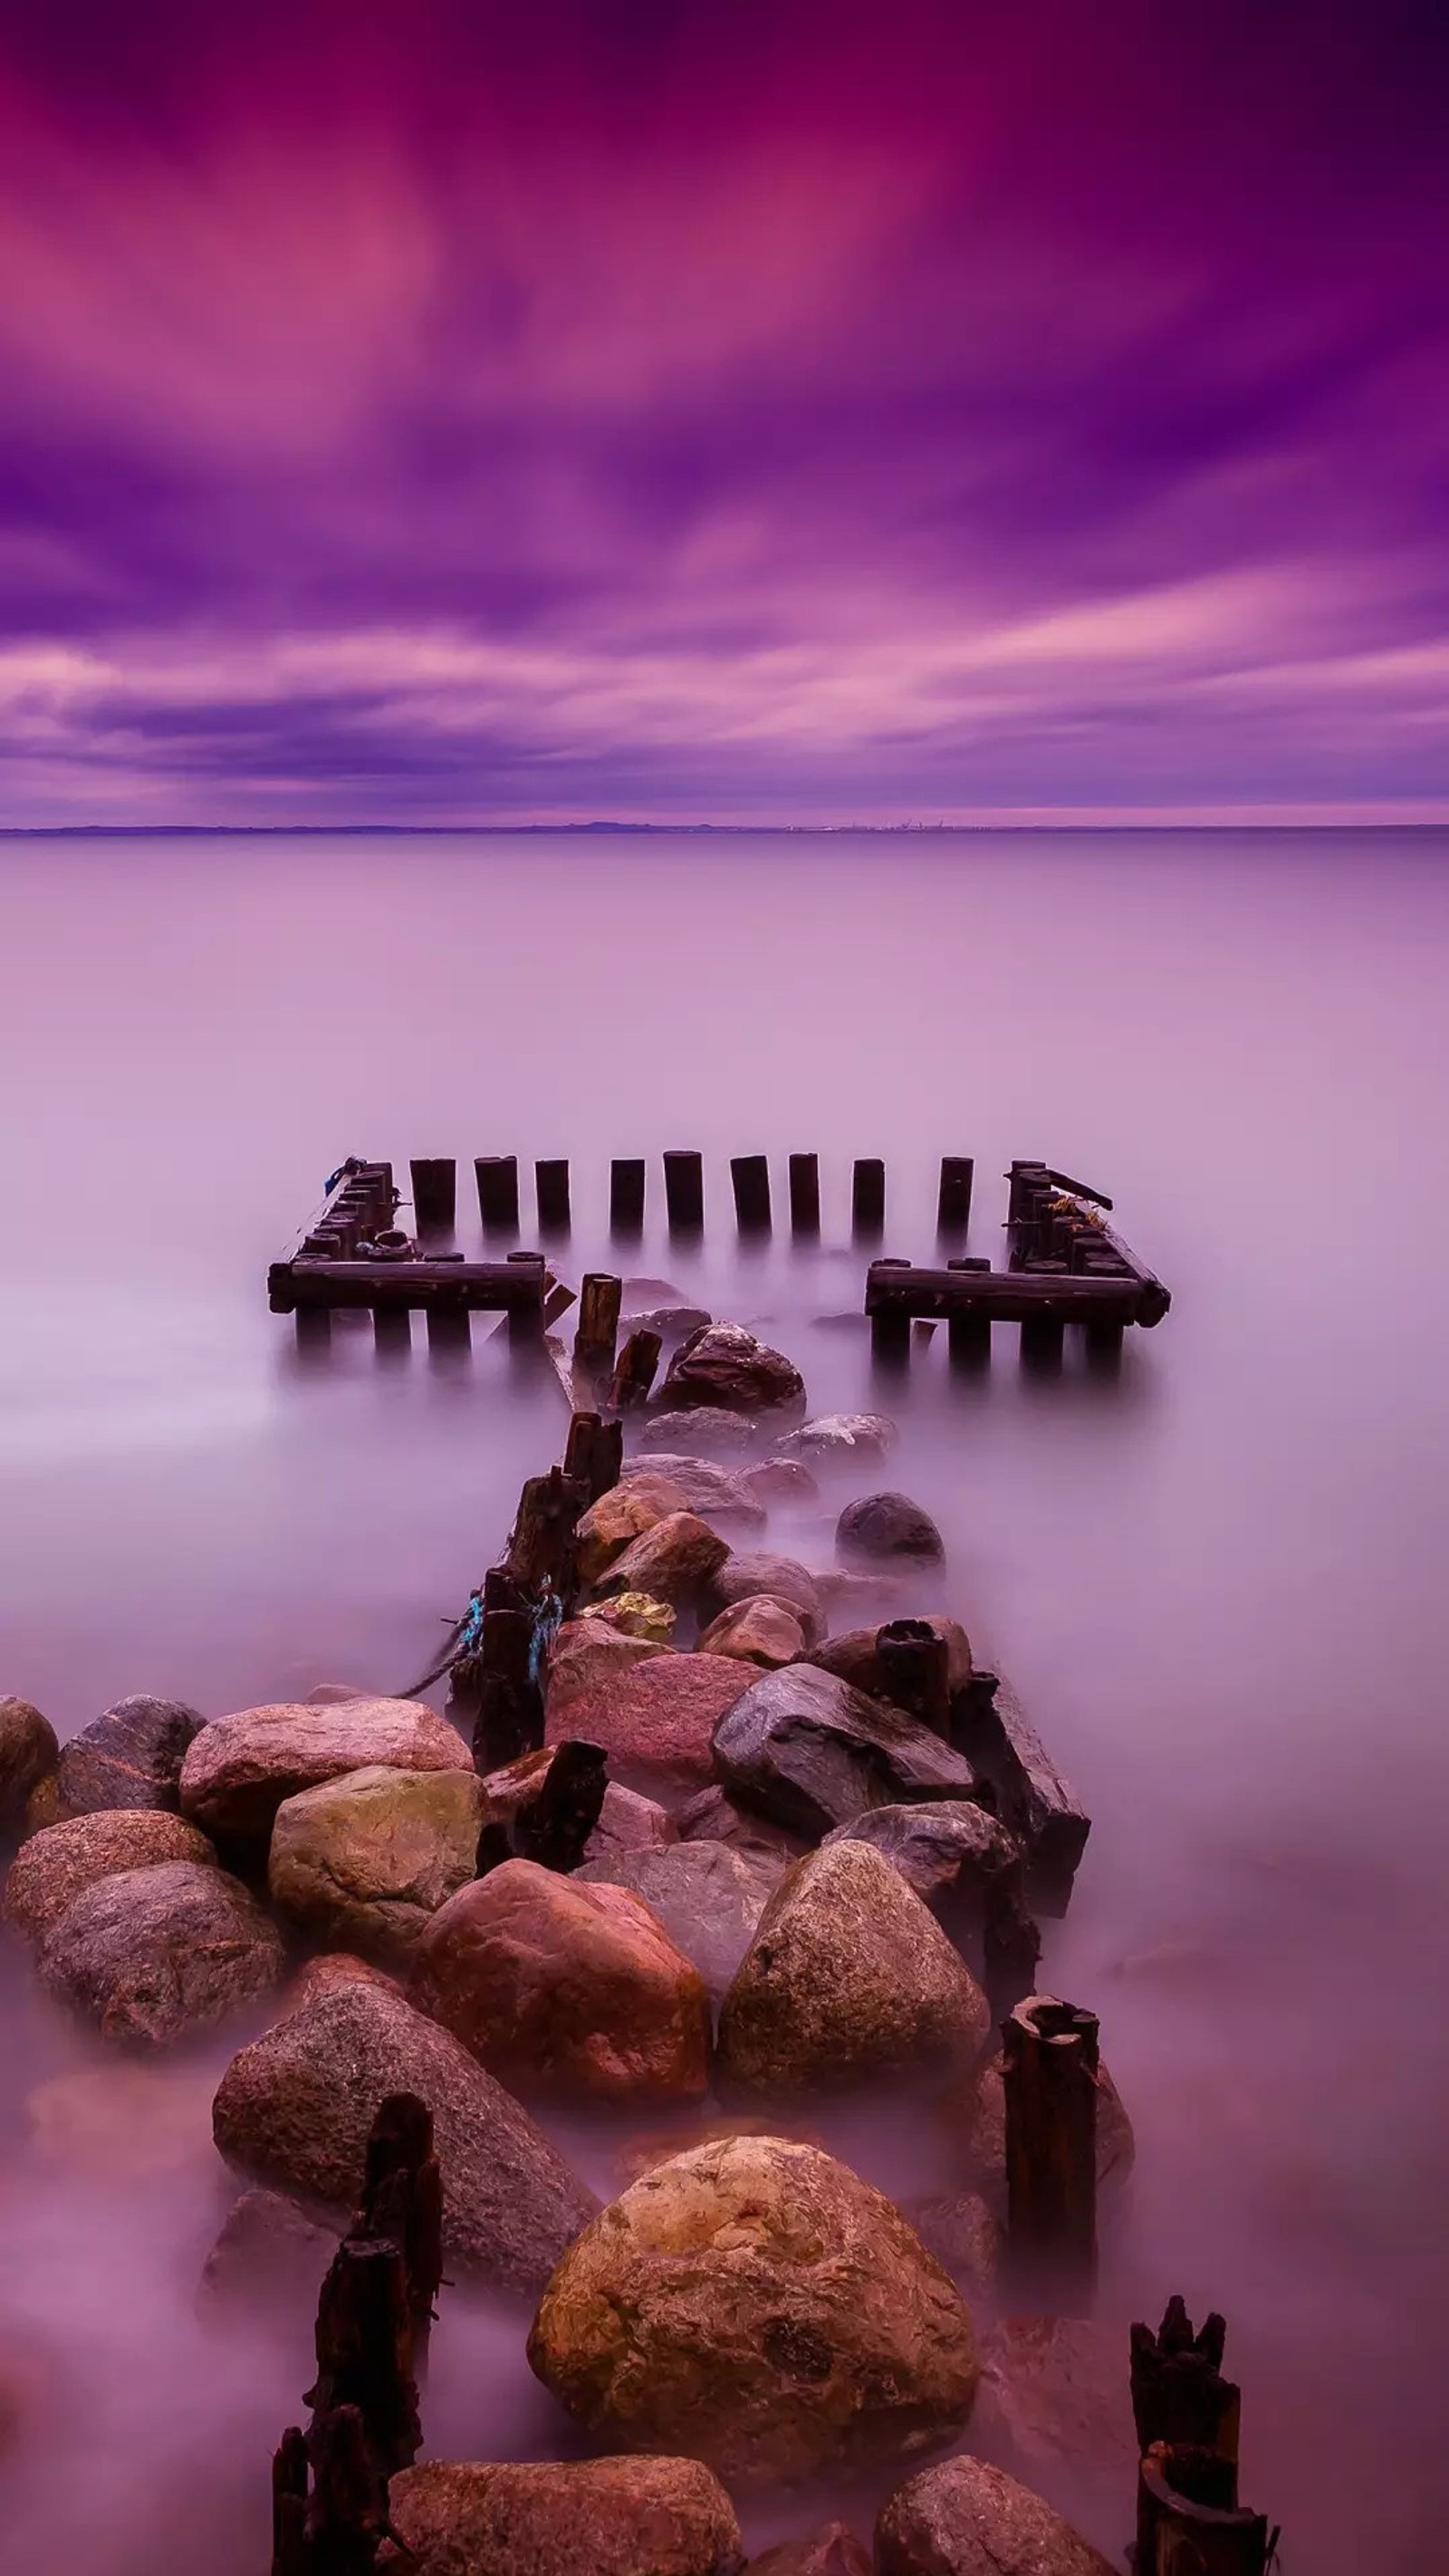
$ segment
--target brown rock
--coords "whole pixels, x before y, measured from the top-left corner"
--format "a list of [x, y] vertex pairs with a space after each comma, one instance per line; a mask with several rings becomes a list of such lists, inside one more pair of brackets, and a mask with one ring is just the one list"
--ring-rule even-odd
[[668, 2124], [630, 2135], [609, 2160], [619, 2191], [682, 2154], [743, 2138], [780, 2139], [826, 2151], [826, 2142], [812, 2125], [795, 2114], [783, 2116], [773, 2110], [768, 2113], [738, 2113], [732, 2116], [675, 2116]]
[[660, 1804], [612, 1780], [607, 1786], [598, 1822], [585, 1847], [585, 1861], [590, 1863], [663, 1848], [679, 1840], [674, 1820]]
[[178, 1808], [178, 1783], [186, 1752], [204, 1723], [199, 1713], [186, 1704], [141, 1694], [119, 1701], [61, 1749], [58, 1767], [60, 1797], [64, 1813], [74, 1815], [112, 1808]]
[[961, 2194], [908, 2204], [906, 2214], [929, 2250], [973, 2302], [980, 2300], [993, 2305], [997, 2296], [1004, 2243], [1003, 2230], [980, 2194]]
[[827, 2468], [848, 2472], [912, 2456], [956, 2434], [969, 2414], [977, 2377], [969, 2315], [959, 2295], [890, 2202], [829, 2155], [777, 2138], [741, 2137], [679, 2156], [641, 2177], [588, 2227], [564, 2256], [543, 2297], [528, 2345], [530, 2365], [596, 2441], [647, 2451], [683, 2443], [728, 2478], [795, 2482]]
[[685, 1453], [668, 1453], [625, 1461], [620, 1480], [628, 1484], [641, 1475], [667, 1475], [668, 1481], [685, 1495], [687, 1507], [724, 1528], [758, 1531], [764, 1528], [767, 1516], [764, 1505], [753, 1496], [742, 1473]]
[[250, 2177], [294, 2196], [350, 2214], [359, 2198], [367, 2139], [380, 2102], [391, 2092], [415, 2091], [432, 2110], [443, 2183], [445, 2255], [458, 2273], [511, 2290], [537, 2291], [597, 2204], [519, 2105], [449, 2033], [377, 1984], [343, 1984], [280, 2022], [232, 2060], [217, 2093], [212, 2114], [216, 2144], [227, 2161]]
[[1040, 2498], [977, 2458], [962, 2454], [916, 2474], [889, 2499], [878, 2518], [875, 2535], [876, 2576], [1115, 2576], [1108, 2561]]
[[307, 1693], [307, 1705], [333, 1705], [377, 1696], [377, 1694], [359, 1686], [324, 1680]]
[[756, 1595], [733, 1604], [712, 1621], [699, 1638], [699, 1652], [731, 1656], [772, 1670], [797, 1659], [804, 1650], [804, 1631], [797, 1617], [781, 1602]]
[[569, 1735], [603, 1746], [612, 1768], [639, 1775], [632, 1785], [650, 1786], [655, 1778], [696, 1787], [706, 1785], [712, 1774], [712, 1742], [718, 1721], [755, 1679], [755, 1667], [715, 1655], [669, 1653], [606, 1676], [571, 1697], [559, 1711], [550, 1699], [546, 1712], [546, 1733], [551, 1744]]
[[832, 2522], [808, 2538], [781, 2543], [750, 2562], [745, 2576], [872, 2576], [869, 2553], [843, 2523]]
[[1138, 2455], [1128, 2376], [1123, 2360], [1127, 2327], [1083, 2318], [1008, 2317], [995, 2326], [982, 2351], [982, 2379], [973, 2426], [973, 2446], [1030, 2483], [1054, 2491], [1064, 2484], [1120, 2490], [1125, 2520], [1130, 2520], [1132, 2481]]
[[819, 1500], [820, 1487], [807, 1467], [797, 1460], [772, 1457], [742, 1469], [741, 1480], [749, 1494], [768, 1509], [778, 1505], [806, 1506]]
[[295, 1703], [264, 1706], [225, 1716], [206, 1726], [191, 1744], [181, 1771], [180, 1798], [183, 1813], [210, 1833], [238, 1837], [267, 1835], [282, 1801], [321, 1782], [372, 1764], [407, 1770], [456, 1771], [467, 1758], [459, 1734], [427, 1706], [396, 1699], [368, 1699], [319, 1708]]
[[408, 1959], [432, 1914], [474, 1873], [480, 1828], [489, 1807], [483, 1784], [472, 1770], [408, 1771], [373, 1765], [339, 1776], [284, 1800], [277, 1812], [269, 1849], [268, 1884], [273, 1908], [302, 1933], [341, 1949], [401, 1964]]
[[408, 2576], [736, 2576], [743, 2565], [739, 2528], [728, 2496], [697, 2459], [639, 2458], [490, 2464], [431, 2462], [398, 2473], [389, 2484], [389, 2517], [399, 2548], [384, 2545], [378, 2567], [406, 2570]]
[[674, 1943], [697, 1968], [713, 2003], [721, 2001], [748, 1949], [762, 1911], [785, 1866], [782, 1859], [734, 1850], [724, 1843], [678, 1842], [665, 1849], [637, 1851], [587, 1863], [573, 1874], [574, 1883], [613, 1884], [630, 1889], [649, 1907]]
[[887, 1491], [856, 1499], [845, 1506], [836, 1524], [836, 1545], [842, 1560], [858, 1562], [879, 1560], [937, 1564], [944, 1558], [944, 1545], [936, 1525], [924, 1509], [902, 1493]]
[[680, 1840], [719, 1842], [745, 1852], [763, 1854], [785, 1860], [797, 1858], [808, 1846], [804, 1838], [766, 1820], [752, 1809], [738, 1803], [716, 1782], [696, 1794], [677, 1810], [676, 1821]]
[[59, 1750], [54, 1730], [40, 1712], [23, 1699], [5, 1695], [0, 1698], [0, 1830], [10, 1830], [22, 1822], [28, 1800], [41, 1783], [57, 1769]]
[[27, 1798], [23, 1815], [22, 1835], [27, 1838], [67, 1819], [69, 1812], [61, 1795], [59, 1767], [43, 1774]]
[[376, 1987], [401, 1998], [401, 1987], [396, 1979], [378, 1966], [348, 1952], [325, 1952], [305, 1962], [285, 1988], [272, 2018], [275, 2022], [344, 1986], [359, 1983]]
[[821, 1595], [814, 1575], [797, 1560], [765, 1552], [734, 1552], [709, 1586], [709, 1608], [716, 1613], [754, 1596], [766, 1596], [780, 1602], [797, 1616], [811, 1644], [824, 1634], [825, 1618]]
[[737, 1325], [718, 1321], [695, 1332], [676, 1350], [660, 1391], [660, 1408], [710, 1406], [738, 1414], [804, 1406], [804, 1378], [789, 1359]]
[[85, 1814], [34, 1833], [23, 1845], [5, 1878], [3, 1917], [32, 1940], [43, 1937], [85, 1889], [110, 1876], [168, 1861], [188, 1861], [200, 1865], [215, 1865], [215, 1849], [201, 1832], [174, 1813], [157, 1809], [108, 1809]]
[[664, 1517], [629, 1544], [608, 1569], [609, 1585], [623, 1592], [640, 1592], [680, 1606], [697, 1600], [729, 1555], [728, 1544], [695, 1513], [682, 1509]]
[[602, 1621], [589, 1619], [566, 1622], [559, 1632], [548, 1666], [545, 1688], [545, 1707], [553, 1716], [558, 1736], [587, 1734], [587, 1728], [573, 1725], [571, 1715], [574, 1708], [612, 1689], [617, 1681], [636, 1667], [670, 1651], [666, 1643], [626, 1634]]
[[[891, 1698], [887, 1672], [878, 1652], [879, 1626], [848, 1631], [813, 1649], [810, 1660], [848, 1682], [853, 1687], [872, 1694]], [[950, 1693], [967, 1688], [972, 1676], [971, 1647], [965, 1630], [956, 1620], [933, 1614], [919, 1622], [944, 1638], [948, 1649], [947, 1680]]]
[[634, 1540], [664, 1518], [688, 1507], [684, 1490], [664, 1477], [640, 1474], [607, 1490], [581, 1517], [576, 1530], [577, 1562], [580, 1581], [593, 1585]]
[[278, 2193], [259, 2188], [245, 2191], [232, 2206], [203, 2264], [198, 2297], [203, 2310], [249, 2312], [302, 2330], [315, 2320], [320, 2286], [337, 2250], [340, 2228], [305, 2212]]
[[[954, 2135], [965, 2141], [968, 2170], [975, 2185], [993, 2210], [1004, 2215], [1006, 2200], [1005, 2105], [1001, 2054], [997, 2050], [975, 2068], [947, 2086], [941, 2105]], [[1098, 2189], [1105, 2194], [1120, 2188], [1130, 2175], [1136, 2150], [1131, 2123], [1111, 2075], [1104, 2063], [1099, 2066], [1096, 2140]]]
[[716, 1455], [737, 1458], [752, 1448], [756, 1435], [756, 1425], [745, 1415], [709, 1405], [674, 1410], [666, 1398], [660, 1397], [661, 1408], [645, 1423], [640, 1435], [641, 1453]]
[[897, 1442], [896, 1424], [885, 1415], [844, 1413], [810, 1418], [775, 1442], [776, 1454], [784, 1459], [807, 1460], [816, 1464], [853, 1468], [884, 1458]]
[[518, 2090], [624, 2103], [698, 2099], [708, 2086], [710, 2007], [700, 1975], [643, 1901], [616, 1883], [584, 1884], [524, 1860], [510, 1860], [458, 1892], [430, 1923], [419, 1946], [411, 1990], [413, 2003], [444, 2025], [492, 2072]]
[[281, 1936], [245, 1887], [215, 1866], [172, 1860], [105, 1877], [83, 1890], [51, 1927], [40, 1950], [40, 1978], [49, 1992], [95, 2026], [106, 2040], [161, 2047], [210, 2028], [260, 1999], [279, 1981], [285, 1961]]
[[771, 1818], [807, 1836], [818, 1837], [857, 1818], [865, 1809], [928, 1799], [970, 1799], [978, 1784], [971, 1764], [931, 1730], [888, 1703], [868, 1697], [807, 1661], [758, 1676], [715, 1727], [714, 1767], [727, 1788]]
[[721, 2009], [718, 2048], [721, 2089], [768, 2100], [840, 2090], [974, 2064], [991, 2027], [987, 2000], [944, 1933], [890, 1863], [865, 1843], [844, 1843], [815, 1852], [792, 1866], [770, 1900]]

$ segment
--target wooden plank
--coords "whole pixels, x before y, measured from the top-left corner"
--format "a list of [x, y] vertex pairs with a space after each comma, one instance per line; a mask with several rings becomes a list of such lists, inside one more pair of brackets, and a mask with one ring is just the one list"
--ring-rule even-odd
[[1156, 1323], [1167, 1307], [1152, 1300], [1139, 1278], [1025, 1272], [942, 1269], [891, 1262], [873, 1262], [867, 1272], [865, 1308], [867, 1315], [927, 1316], [949, 1321], [954, 1315], [979, 1314], [995, 1321], [1020, 1322], [1030, 1317], [1053, 1314], [1068, 1322]]
[[286, 1313], [302, 1308], [427, 1308], [438, 1301], [471, 1311], [488, 1310], [542, 1317], [545, 1266], [539, 1255], [529, 1259], [499, 1263], [416, 1259], [396, 1263], [307, 1259], [272, 1265], [268, 1275], [269, 1302], [273, 1312]]

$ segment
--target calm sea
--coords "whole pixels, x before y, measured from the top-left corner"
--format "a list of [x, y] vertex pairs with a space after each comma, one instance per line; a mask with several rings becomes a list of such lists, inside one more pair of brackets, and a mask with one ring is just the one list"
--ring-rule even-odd
[[[705, 1153], [709, 1224], [698, 1254], [669, 1246], [657, 1202], [635, 1267], [777, 1337], [802, 1364], [817, 1408], [872, 1400], [859, 1308], [864, 1258], [847, 1237], [850, 1159], [888, 1161], [887, 1251], [929, 1256], [939, 1155], [976, 1156], [975, 1251], [997, 1249], [1008, 1160], [1035, 1155], [1112, 1193], [1120, 1226], [1173, 1288], [1172, 1316], [1130, 1344], [1118, 1382], [1024, 1380], [1004, 1331], [989, 1379], [953, 1386], [934, 1344], [913, 1361], [893, 1470], [948, 1534], [948, 1604], [1015, 1683], [1097, 1819], [1070, 1921], [1049, 1933], [1050, 1984], [1101, 2011], [1104, 2049], [1137, 2122], [1140, 2165], [1103, 2288], [1108, 2313], [1157, 2313], [1170, 2289], [1226, 2311], [1245, 2398], [1245, 2492], [1287, 2526], [1286, 2567], [1332, 2576], [1427, 2568], [1449, 2494], [1434, 2386], [1447, 2364], [1443, 1870], [1449, 1806], [1445, 1713], [1445, 973], [1449, 950], [1449, 835], [1082, 834], [13, 839], [0, 844], [0, 1029], [7, 1221], [0, 1275], [0, 1687], [36, 1700], [64, 1735], [135, 1689], [187, 1697], [210, 1715], [339, 1679], [393, 1689], [419, 1672], [506, 1530], [520, 1478], [558, 1452], [563, 1404], [520, 1394], [481, 1331], [466, 1364], [377, 1367], [368, 1329], [341, 1331], [315, 1366], [266, 1307], [263, 1279], [344, 1155], [569, 1155], [576, 1211], [564, 1272], [607, 1265], [607, 1162], [676, 1145]], [[77, 2055], [28, 2003], [12, 1964], [0, 2175], [0, 2339], [39, 2356], [51, 2426], [11, 2505], [32, 2569], [138, 2572], [185, 2479], [196, 2549], [262, 2563], [266, 2445], [296, 2411], [307, 2363], [194, 2351], [190, 2282], [215, 2217], [215, 2177], [178, 2173], [156, 2206], [143, 2186], [37, 2182], [22, 2155], [28, 2087]], [[470, 2318], [437, 2364], [432, 2444], [474, 2457], [551, 2438], [508, 2328]], [[730, 1154], [820, 1152], [826, 1220], [818, 1254], [738, 1251], [728, 1200]], [[882, 2131], [857, 2150], [889, 2180], [903, 2148]], [[781, 1524], [780, 1543], [826, 1551], [823, 1527]]]

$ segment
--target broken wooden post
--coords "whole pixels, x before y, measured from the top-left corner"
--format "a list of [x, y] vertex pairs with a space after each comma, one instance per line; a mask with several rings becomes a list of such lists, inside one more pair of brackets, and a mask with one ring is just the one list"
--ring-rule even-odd
[[602, 1809], [608, 1781], [604, 1748], [581, 1739], [558, 1744], [538, 1794], [520, 1807], [514, 1819], [512, 1841], [515, 1854], [551, 1870], [567, 1873], [580, 1865]]
[[522, 1490], [517, 1517], [504, 1562], [506, 1571], [534, 1602], [546, 1589], [553, 1592], [566, 1612], [577, 1590], [574, 1538], [576, 1523], [587, 1506], [587, 1496], [557, 1465], [542, 1476], [527, 1478]]
[[683, 1150], [665, 1150], [663, 1157], [667, 1219], [671, 1233], [686, 1234], [700, 1233], [704, 1223], [703, 1160], [698, 1152]]
[[763, 1155], [734, 1156], [731, 1161], [731, 1173], [739, 1232], [744, 1233], [768, 1233], [771, 1228], [771, 1198], [768, 1159]]
[[412, 1159], [410, 1169], [415, 1224], [419, 1231], [452, 1231], [456, 1216], [456, 1165], [453, 1158]]
[[630, 1334], [620, 1353], [607, 1398], [607, 1411], [621, 1415], [643, 1405], [653, 1384], [662, 1352], [662, 1338], [658, 1333], [642, 1328]]
[[371, 2449], [362, 2412], [355, 2404], [343, 2404], [314, 2417], [308, 2442], [313, 2492], [305, 2519], [308, 2576], [372, 2576], [387, 2528], [386, 2478]]
[[606, 1386], [611, 1378], [615, 1362], [622, 1288], [619, 1276], [591, 1272], [582, 1278], [573, 1356], [576, 1372], [591, 1388], [600, 1383]]
[[420, 2376], [442, 2277], [442, 2187], [431, 2112], [418, 2095], [404, 2092], [386, 2096], [377, 2111], [367, 2145], [361, 2208], [354, 2227], [366, 2236], [391, 2238], [402, 2250], [413, 2337], [415, 2374]]
[[610, 1231], [618, 1236], [637, 1237], [643, 1230], [645, 1206], [646, 1165], [643, 1159], [614, 1159], [611, 1164], [610, 1209]]
[[566, 1158], [536, 1160], [535, 1169], [537, 1213], [540, 1232], [566, 1235], [571, 1224], [569, 1165]]
[[385, 2478], [413, 2461], [422, 2442], [413, 2365], [413, 2328], [403, 2251], [393, 2238], [348, 2236], [341, 2242], [321, 2288], [316, 2331], [318, 2379], [309, 2399], [320, 2417], [339, 2407], [355, 2406], [362, 2416], [367, 2442]]
[[886, 1166], [880, 1158], [857, 1158], [853, 1167], [852, 1230], [856, 1239], [878, 1238], [884, 1230], [885, 1214]]
[[564, 1476], [587, 1492], [591, 1504], [618, 1483], [622, 1464], [623, 1428], [619, 1420], [605, 1421], [595, 1412], [576, 1412], [571, 1419], [563, 1463]]
[[309, 2576], [313, 2564], [306, 2529], [309, 2464], [307, 2440], [299, 2426], [286, 2429], [272, 2461], [272, 2528], [273, 2536], [271, 2576]]
[[944, 1156], [941, 1161], [938, 1203], [938, 1233], [942, 1236], [965, 1235], [969, 1224], [974, 1178], [974, 1158]]
[[788, 1180], [791, 1226], [794, 1235], [804, 1238], [818, 1237], [820, 1230], [820, 1189], [818, 1155], [812, 1153], [792, 1153], [788, 1159]]
[[475, 1173], [481, 1221], [485, 1233], [517, 1230], [519, 1220], [519, 1194], [517, 1157], [511, 1155], [475, 1158]]
[[1073, 1789], [1052, 1761], [1009, 1685], [996, 1674], [978, 1670], [952, 1700], [952, 1741], [992, 1790], [1001, 1821], [1021, 1840], [1027, 1855], [1027, 1895], [1034, 1912], [1059, 1917], [1066, 1912], [1074, 1876], [1092, 1826]]
[[1156, 2443], [1203, 2448], [1235, 2463], [1239, 2452], [1241, 2397], [1239, 2388], [1221, 2375], [1227, 2326], [1221, 2314], [1210, 2313], [1196, 2335], [1181, 2296], [1171, 2296], [1156, 2335], [1145, 2323], [1134, 2323], [1130, 2330], [1130, 2378], [1132, 2402], [1140, 2452], [1144, 2454]]
[[946, 1739], [950, 1735], [949, 1647], [946, 1640], [929, 1621], [906, 1618], [885, 1623], [876, 1632], [876, 1648], [882, 1688], [893, 1703]]
[[473, 1763], [480, 1776], [486, 1776], [543, 1743], [544, 1719], [540, 1677], [534, 1669], [535, 1624], [532, 1599], [522, 1584], [502, 1565], [490, 1568], [484, 1577], [480, 1648], [477, 1660], [478, 1712], [473, 1733]]
[[1048, 2285], [1060, 2313], [1089, 2310], [1096, 2283], [1096, 2142], [1099, 2054], [1097, 2017], [1058, 1999], [1036, 1995], [1023, 2000], [1003, 2023], [1006, 2155], [1008, 2198], [1008, 2250], [1014, 2269], [1027, 2286]]
[[1140, 2461], [1135, 2576], [1265, 2576], [1276, 2554], [1278, 2532], [1270, 2530], [1266, 2517], [1237, 2504], [1237, 2466], [1208, 2448], [1154, 2443]]

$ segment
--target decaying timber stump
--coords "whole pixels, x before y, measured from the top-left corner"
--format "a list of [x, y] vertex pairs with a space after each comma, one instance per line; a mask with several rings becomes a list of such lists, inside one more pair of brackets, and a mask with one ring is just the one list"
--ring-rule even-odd
[[512, 1853], [551, 1870], [567, 1873], [579, 1866], [600, 1816], [607, 1787], [607, 1761], [603, 1747], [578, 1739], [558, 1744], [538, 1795], [520, 1807], [513, 1821]]
[[535, 1652], [535, 1604], [526, 1586], [503, 1565], [490, 1568], [484, 1579], [480, 1650], [476, 1662], [477, 1715], [473, 1737], [474, 1767], [484, 1777], [542, 1744], [544, 1724], [543, 1699]]
[[563, 1464], [564, 1476], [586, 1491], [590, 1505], [618, 1484], [622, 1463], [624, 1430], [619, 1420], [604, 1421], [597, 1412], [575, 1412], [571, 1419]]
[[1155, 2444], [1184, 2445], [1208, 2450], [1235, 2464], [1238, 2458], [1241, 2402], [1240, 2389], [1221, 2375], [1227, 2325], [1222, 2315], [1210, 2314], [1196, 2335], [1181, 2296], [1171, 2297], [1156, 2335], [1142, 2322], [1132, 2325], [1130, 2339], [1131, 2395], [1139, 2447], [1144, 2456]]
[[590, 1499], [585, 1489], [556, 1465], [546, 1475], [527, 1479], [522, 1490], [517, 1517], [504, 1562], [508, 1573], [535, 1600], [547, 1589], [553, 1591], [566, 1613], [578, 1591], [574, 1530]]
[[1135, 2576], [1266, 2576], [1274, 2558], [1278, 2534], [1270, 2530], [1266, 2517], [1236, 2503], [1237, 2465], [1206, 2448], [1155, 2443], [1140, 2464]]
[[1021, 2002], [1003, 2024], [1009, 2259], [1018, 2283], [1049, 2293], [1056, 2313], [1086, 2313], [1093, 2303], [1097, 2274], [1096, 2153], [1099, 2054], [1097, 2017], [1070, 2004], [1036, 1994]]
[[629, 1335], [620, 1352], [608, 1393], [606, 1410], [616, 1415], [635, 1410], [643, 1405], [652, 1387], [662, 1353], [662, 1336], [641, 1327]]

